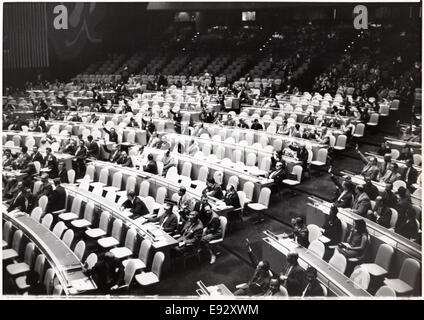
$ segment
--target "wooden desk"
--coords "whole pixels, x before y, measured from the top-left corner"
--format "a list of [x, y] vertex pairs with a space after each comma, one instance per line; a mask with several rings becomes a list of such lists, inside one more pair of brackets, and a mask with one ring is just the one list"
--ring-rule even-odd
[[[245, 170], [235, 165], [233, 167], [223, 166], [221, 160], [214, 161], [205, 156], [204, 158], [194, 158], [188, 155], [183, 155], [176, 152], [172, 152], [171, 155], [178, 163], [178, 172], [181, 172], [183, 167], [184, 163], [189, 162], [192, 164], [191, 175], [191, 180], [197, 180], [198, 175], [201, 167], [204, 166], [209, 169], [209, 176], [213, 176], [216, 171], [220, 171], [224, 173], [223, 184], [226, 185], [231, 176], [237, 176], [239, 179], [239, 189], [241, 190], [247, 181], [254, 183], [254, 196], [252, 200], [255, 202], [258, 198], [262, 187], [271, 185], [274, 181], [272, 179], [268, 179], [264, 177], [265, 172], [259, 170], [256, 172]], [[149, 147], [144, 147], [143, 155], [152, 154], [155, 160], [162, 158], [166, 151]]]
[[[137, 179], [136, 190], [135, 190], [138, 195], [138, 187], [141, 181], [147, 180], [150, 184], [149, 195], [156, 195], [157, 189], [160, 187], [165, 187], [167, 191], [166, 199], [171, 199], [172, 194], [179, 192], [180, 184], [170, 181], [164, 177], [145, 172], [134, 168], [123, 167], [113, 163], [102, 161], [95, 161], [90, 163], [95, 166], [95, 181], [98, 181], [101, 169], [105, 168], [109, 168], [109, 174], [108, 185], [111, 185], [112, 177], [115, 172], [121, 172], [123, 176], [122, 182], [122, 186], [125, 186], [128, 177], [132, 176]], [[213, 210], [219, 214], [224, 214], [233, 208], [232, 206], [225, 206], [220, 204], [212, 198], [209, 199]], [[193, 199], [200, 202], [201, 191], [195, 190], [189, 186], [186, 186], [187, 194]]]
[[[164, 262], [164, 270], [170, 269], [170, 255], [171, 249], [177, 245], [177, 241], [163, 230], [151, 223], [142, 224], [129, 218], [120, 208], [115, 202], [110, 201], [103, 197], [81, 189], [73, 185], [63, 184], [68, 196], [77, 197], [83, 199], [84, 202], [89, 203], [94, 203], [96, 207], [100, 208], [103, 211], [109, 212], [114, 218], [122, 220], [124, 224], [127, 228], [133, 227], [141, 238], [151, 240], [153, 251], [161, 251], [165, 254], [166, 258]], [[68, 205], [71, 201], [67, 201]]]
[[[407, 258], [412, 258], [421, 261], [421, 257], [422, 247], [418, 244], [409, 240], [398, 234], [374, 222], [360, 216], [354, 213], [349, 209], [338, 208], [338, 216], [341, 221], [346, 221], [349, 230], [352, 227], [354, 221], [360, 219], [366, 220], [367, 229], [371, 239], [364, 261], [373, 261], [380, 245], [384, 243], [394, 247], [394, 253], [389, 273], [389, 277], [398, 277], [403, 261]], [[321, 227], [327, 219], [332, 204], [310, 196], [306, 212], [306, 224], [315, 224]], [[350, 231], [348, 230], [346, 234]]]
[[97, 287], [93, 280], [82, 273], [82, 263], [68, 246], [47, 228], [25, 213], [13, 211], [8, 213], [3, 206], [3, 219], [12, 223], [17, 228], [23, 231], [26, 236], [33, 242], [46, 257], [54, 271], [66, 295], [73, 295], [97, 289]]
[[284, 239], [280, 238], [277, 240], [271, 237], [264, 237], [262, 244], [262, 259], [270, 262], [271, 269], [273, 273], [278, 274], [282, 272], [284, 267], [287, 263], [287, 256], [290, 251], [296, 251], [299, 256], [298, 260], [301, 267], [305, 269], [309, 266], [314, 267], [317, 271], [317, 276], [319, 281], [326, 286], [328, 290], [337, 296], [342, 297], [364, 297], [371, 296], [367, 291], [360, 288], [356, 285], [347, 277], [311, 251], [306, 248], [300, 246], [296, 243], [289, 239]]

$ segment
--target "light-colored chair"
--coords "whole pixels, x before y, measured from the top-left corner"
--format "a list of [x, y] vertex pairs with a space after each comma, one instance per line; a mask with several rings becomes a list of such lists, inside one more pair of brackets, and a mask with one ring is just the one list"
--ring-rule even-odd
[[3, 250], [2, 253], [2, 257], [3, 263], [7, 262], [18, 257], [20, 253], [21, 244], [22, 242], [23, 234], [22, 230], [16, 230], [13, 235], [12, 244], [11, 248]]
[[130, 228], [127, 232], [125, 239], [124, 246], [125, 247], [119, 247], [111, 249], [110, 251], [114, 256], [114, 257], [118, 259], [122, 259], [130, 257], [133, 253], [134, 248], [136, 244], [137, 237], [137, 233], [135, 229], [134, 228]]
[[377, 277], [384, 276], [388, 274], [394, 251], [393, 247], [387, 244], [381, 244], [377, 252], [375, 259], [373, 263], [366, 263], [359, 265], [368, 271], [370, 275]]
[[66, 222], [74, 220], [79, 218], [79, 216], [81, 209], [82, 203], [82, 199], [78, 197], [75, 197], [72, 202], [71, 211], [69, 212], [64, 212], [60, 214], [59, 215], [59, 219], [64, 221]]
[[75, 245], [74, 252], [75, 254], [80, 261], [82, 261], [85, 253], [86, 247], [85, 241], [81, 240]]
[[314, 241], [314, 240], [318, 240], [321, 236], [322, 235], [321, 228], [318, 226], [314, 224], [309, 224], [308, 226], [307, 224], [308, 234], [308, 240], [310, 243]]
[[67, 228], [64, 222], [63, 221], [59, 221], [54, 227], [52, 231], [58, 238], [61, 238], [64, 232]]
[[345, 135], [339, 135], [337, 138], [336, 145], [335, 143], [334, 149], [338, 151], [342, 151], [346, 149], [347, 136]]
[[161, 278], [162, 268], [165, 258], [165, 256], [163, 252], [156, 252], [154, 256], [152, 265], [151, 272], [142, 272], [142, 273], [135, 276], [136, 282], [142, 286], [147, 286], [155, 284], [159, 282]]
[[336, 249], [332, 257], [329, 261], [329, 264], [333, 267], [340, 272], [344, 274], [345, 270], [346, 272], [347, 262], [346, 257], [343, 255]]
[[71, 229], [67, 229], [64, 234], [62, 240], [69, 248], [71, 248], [73, 240], [74, 240], [74, 231]]
[[369, 273], [366, 269], [361, 267], [357, 267], [352, 273], [350, 277], [354, 284], [358, 286], [363, 290], [367, 290], [369, 286], [371, 278]]
[[113, 222], [111, 235], [112, 236], [99, 239], [97, 242], [103, 249], [109, 249], [118, 245], [119, 245], [121, 237], [123, 224], [122, 220], [118, 219], [117, 219]]
[[30, 215], [32, 218], [38, 222], [40, 222], [43, 214], [43, 211], [41, 207], [35, 207], [32, 211]]
[[138, 269], [145, 269], [149, 256], [151, 248], [151, 243], [148, 239], [144, 239], [141, 243], [138, 254], [138, 258], [125, 260], [121, 263], [125, 266], [129, 261], [135, 261], [137, 270]]
[[390, 279], [386, 278], [383, 283], [395, 291], [397, 295], [406, 295], [412, 293], [415, 287], [417, 280], [417, 278], [420, 272], [421, 267], [419, 262], [411, 258], [406, 258], [403, 263], [399, 274], [399, 278], [395, 279]]
[[386, 297], [384, 298], [392, 297], [396, 297], [396, 293], [393, 289], [388, 286], [384, 285], [379, 288], [375, 295], [377, 297]]
[[90, 229], [89, 229], [85, 231], [85, 235], [92, 239], [97, 239], [106, 235], [108, 230], [110, 219], [110, 213], [106, 211], [103, 211], [100, 216], [100, 219], [98, 228]]
[[325, 251], [325, 246], [321, 241], [317, 240], [314, 240], [309, 244], [308, 249], [314, 253], [319, 257], [322, 259], [324, 257]]
[[26, 246], [24, 256], [24, 260], [23, 262], [10, 264], [6, 266], [6, 270], [9, 275], [13, 277], [16, 277], [26, 273], [30, 271], [35, 255], [35, 244], [31, 242], [29, 242]]
[[42, 226], [43, 224], [46, 228], [50, 229], [53, 221], [53, 216], [50, 214], [46, 214], [42, 219]]

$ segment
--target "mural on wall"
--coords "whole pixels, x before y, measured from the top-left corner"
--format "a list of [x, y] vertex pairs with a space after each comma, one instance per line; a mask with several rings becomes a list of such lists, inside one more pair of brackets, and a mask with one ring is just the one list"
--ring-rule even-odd
[[106, 8], [104, 4], [100, 3], [85, 3], [81, 2], [77, 3], [49, 3], [47, 11], [48, 12], [49, 38], [55, 54], [59, 60], [69, 60], [74, 58], [81, 54], [88, 44], [101, 44], [103, 41], [103, 35], [99, 26], [103, 21], [106, 15]]

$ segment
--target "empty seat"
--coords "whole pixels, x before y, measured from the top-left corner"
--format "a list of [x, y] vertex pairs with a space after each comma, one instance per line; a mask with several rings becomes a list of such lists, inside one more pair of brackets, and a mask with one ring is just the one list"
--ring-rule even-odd
[[136, 282], [142, 286], [148, 286], [159, 282], [161, 277], [163, 263], [165, 259], [165, 256], [163, 252], [156, 252], [153, 260], [152, 267], [150, 272], [144, 272], [135, 276]]
[[414, 290], [416, 283], [417, 277], [420, 271], [420, 266], [419, 262], [411, 258], [406, 258], [403, 263], [399, 274], [399, 278], [395, 279], [385, 279], [384, 284], [394, 290], [396, 294], [405, 295], [410, 293]]
[[332, 257], [329, 261], [329, 264], [337, 270], [342, 273], [344, 273], [346, 269], [347, 265], [347, 261], [345, 256], [339, 253], [339, 252], [336, 248]]
[[89, 238], [96, 239], [106, 235], [108, 230], [110, 218], [110, 213], [104, 210], [101, 214], [99, 223], [99, 227], [94, 229], [89, 229], [85, 231], [85, 233]]
[[29, 242], [26, 246], [24, 256], [24, 261], [20, 263], [15, 263], [7, 265], [6, 268], [8, 274], [14, 277], [21, 275], [27, 272], [29, 272], [33, 262], [35, 254], [35, 244], [31, 242]]
[[102, 238], [97, 241], [100, 246], [104, 249], [108, 249], [115, 246], [119, 245], [121, 237], [122, 229], [122, 220], [118, 219], [116, 219], [113, 223], [111, 235], [110, 237]]
[[367, 290], [370, 282], [370, 275], [367, 269], [361, 267], [357, 267], [353, 272], [350, 277], [350, 278], [353, 282], [355, 284], [364, 290]]
[[384, 276], [388, 273], [393, 255], [394, 251], [393, 247], [387, 244], [381, 244], [377, 252], [375, 259], [373, 263], [367, 263], [360, 265], [365, 269], [373, 276], [377, 277]]
[[138, 269], [145, 269], [147, 264], [148, 259], [151, 248], [151, 243], [148, 239], [144, 239], [141, 243], [138, 254], [138, 258], [125, 260], [122, 262], [124, 266], [130, 261], [135, 261], [137, 270]]
[[13, 236], [11, 248], [3, 250], [2, 254], [2, 258], [3, 262], [13, 259], [17, 258], [19, 255], [21, 243], [23, 235], [23, 232], [20, 230], [16, 230]]
[[111, 249], [110, 251], [114, 256], [115, 257], [119, 259], [123, 259], [131, 256], [133, 253], [137, 238], [137, 233], [135, 229], [131, 228], [127, 231], [127, 232], [124, 244], [124, 247], [119, 247]]

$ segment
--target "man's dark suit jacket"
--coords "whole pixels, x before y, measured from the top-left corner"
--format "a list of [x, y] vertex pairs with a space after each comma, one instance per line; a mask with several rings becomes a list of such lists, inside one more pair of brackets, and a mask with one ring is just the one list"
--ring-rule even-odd
[[130, 200], [127, 200], [121, 205], [125, 208], [130, 209], [130, 212], [134, 214], [130, 217], [134, 219], [138, 217], [142, 216], [148, 213], [149, 213], [147, 208], [143, 201], [136, 197], [132, 203]]
[[22, 192], [18, 197], [14, 199], [7, 210], [9, 212], [15, 209], [18, 209], [24, 212], [26, 212], [27, 211], [26, 198], [24, 194]]
[[61, 183], [69, 183], [67, 171], [66, 169], [63, 170], [58, 173], [58, 178], [60, 179]]
[[[288, 292], [289, 296], [301, 296], [306, 285], [306, 279], [305, 272], [302, 267], [298, 264], [297, 263], [291, 268], [290, 272], [287, 277], [286, 284], [286, 288]], [[289, 266], [286, 267], [289, 268]]]
[[99, 146], [96, 142], [92, 141], [91, 143], [88, 143], [87, 148], [87, 157], [91, 157], [98, 158], [99, 154]]
[[227, 192], [223, 200], [226, 204], [227, 205], [232, 206], [236, 209], [241, 207], [239, 198], [237, 192], [229, 193]]
[[53, 190], [49, 196], [46, 212], [52, 212], [64, 209], [65, 208], [66, 200], [66, 192], [65, 190], [61, 185], [57, 186], [55, 190]]
[[408, 168], [405, 169], [405, 171], [403, 179], [407, 184], [408, 188], [409, 187], [413, 184], [417, 182], [418, 175], [418, 171], [414, 168], [413, 167], [409, 168], [409, 173], [407, 177], [406, 174], [408, 170]]
[[304, 297], [311, 297], [324, 296], [324, 292], [322, 287], [318, 281], [315, 281], [309, 285], [304, 294]]
[[190, 227], [192, 223], [188, 220], [181, 230], [182, 239], [178, 239], [180, 240], [184, 240], [185, 244], [188, 245], [192, 245], [196, 246], [200, 243], [203, 232], [203, 225], [202, 223], [199, 219], [195, 224], [190, 231]]
[[[159, 219], [159, 224], [160, 226], [161, 224], [164, 231], [168, 233], [172, 233], [175, 232], [178, 226], [178, 220], [177, 216], [173, 213], [170, 215], [163, 214]], [[168, 217], [164, 224], [162, 225], [162, 224], [166, 217]]]
[[158, 169], [157, 165], [155, 161], [150, 161], [146, 164], [148, 165], [143, 166], [143, 171], [154, 174], [158, 174]]
[[31, 157], [31, 161], [38, 161], [42, 166], [44, 163], [44, 159], [40, 152], [36, 152], [38, 153], [32, 155]]

